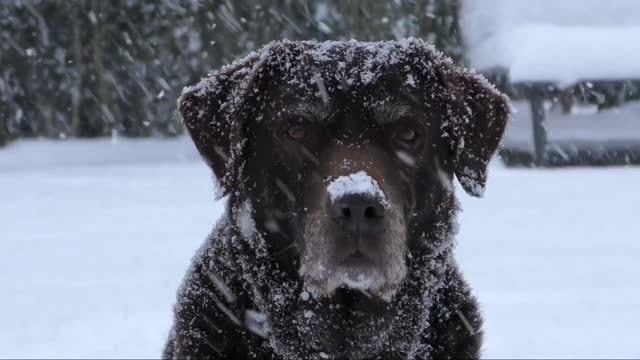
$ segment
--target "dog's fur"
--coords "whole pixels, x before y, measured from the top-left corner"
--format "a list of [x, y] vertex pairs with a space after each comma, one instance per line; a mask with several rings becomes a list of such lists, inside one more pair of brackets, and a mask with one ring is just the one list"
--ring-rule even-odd
[[[415, 38], [394, 42], [369, 43], [347, 42], [274, 42], [211, 75], [195, 87], [185, 89], [178, 106], [196, 146], [213, 171], [228, 205], [226, 213], [195, 257], [178, 294], [174, 323], [163, 357], [170, 358], [479, 358], [482, 339], [481, 319], [476, 302], [453, 260], [455, 219], [458, 209], [453, 190], [454, 175], [468, 194], [480, 196], [485, 186], [488, 164], [499, 143], [509, 115], [508, 100], [478, 75], [460, 69], [432, 47]], [[358, 228], [355, 242], [331, 213], [333, 200], [326, 187], [340, 179], [363, 170], [379, 186], [382, 199], [366, 198], [378, 212], [371, 228]], [[353, 263], [354, 248], [363, 253], [366, 261]], [[353, 284], [365, 276], [366, 284]]]

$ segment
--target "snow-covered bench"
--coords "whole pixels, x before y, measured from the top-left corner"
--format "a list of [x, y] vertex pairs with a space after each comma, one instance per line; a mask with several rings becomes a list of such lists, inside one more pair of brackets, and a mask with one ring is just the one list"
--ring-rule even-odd
[[619, 99], [640, 98], [640, 1], [619, 0], [614, 9], [610, 3], [597, 0], [567, 0], [560, 2], [530, 2], [507, 0], [486, 0], [481, 8], [477, 2], [466, 1], [463, 27], [469, 48], [468, 55], [471, 65], [488, 76], [515, 99], [514, 106], [517, 112], [504, 140], [502, 157], [507, 163], [523, 165], [558, 165], [581, 164], [599, 165], [640, 163], [640, 104], [630, 103], [621, 107], [585, 113], [584, 108], [567, 106], [561, 111], [553, 102], [574, 91], [591, 98], [601, 96], [596, 90], [600, 88], [620, 88], [626, 91]]

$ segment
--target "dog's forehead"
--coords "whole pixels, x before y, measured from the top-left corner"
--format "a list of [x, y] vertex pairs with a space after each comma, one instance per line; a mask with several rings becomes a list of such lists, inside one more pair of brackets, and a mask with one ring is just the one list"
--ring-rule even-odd
[[[284, 115], [289, 114], [302, 116], [311, 120], [315, 119], [319, 121], [330, 113], [361, 111], [371, 114], [376, 122], [385, 123], [409, 114], [425, 112], [423, 98], [415, 88], [401, 86], [402, 77], [395, 73], [389, 73], [382, 76], [369, 86], [364, 87], [359, 84], [336, 86], [315, 83], [315, 87], [300, 87], [282, 80], [269, 89], [269, 94], [265, 99], [266, 111], [273, 114]], [[286, 117], [276, 116], [275, 121]]]
[[363, 102], [361, 97], [352, 95], [347, 99], [347, 95], [341, 95], [328, 94], [328, 101], [323, 101], [315, 96], [304, 96], [298, 93], [287, 91], [279, 94], [279, 101], [269, 101], [265, 113], [270, 114], [271, 121], [282, 122], [286, 122], [290, 120], [304, 119], [313, 122], [324, 123], [330, 119], [340, 119], [343, 115], [367, 112], [376, 118], [375, 120], [382, 119], [382, 113], [386, 114], [397, 108], [406, 110], [412, 108], [408, 105], [404, 105], [401, 101], [393, 100], [390, 96], [383, 101], [373, 101]]
[[343, 103], [347, 100], [368, 106], [385, 105], [402, 102], [412, 105], [420, 105], [420, 101], [416, 101], [420, 92], [427, 90], [436, 83], [435, 69], [438, 65], [430, 51], [413, 43], [386, 42], [372, 43], [338, 42], [315, 43], [299, 42], [287, 42], [265, 55], [268, 69], [268, 83], [264, 88], [271, 103], [277, 105], [299, 102], [308, 103], [336, 103], [338, 99]]

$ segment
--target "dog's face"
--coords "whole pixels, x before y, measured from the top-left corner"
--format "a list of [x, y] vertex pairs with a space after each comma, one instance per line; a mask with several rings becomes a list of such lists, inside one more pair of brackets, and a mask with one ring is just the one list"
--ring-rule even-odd
[[[217, 77], [224, 80], [220, 92], [194, 91], [183, 96], [180, 107], [197, 146], [232, 197], [237, 192], [252, 202], [254, 219], [259, 231], [268, 237], [271, 255], [285, 267], [289, 265], [304, 279], [306, 288], [317, 296], [330, 296], [340, 287], [353, 288], [387, 300], [396, 292], [406, 275], [414, 243], [423, 237], [415, 233], [418, 223], [434, 219], [439, 204], [453, 202], [452, 181], [455, 174], [469, 194], [479, 195], [484, 185], [487, 164], [503, 132], [508, 112], [504, 98], [469, 74], [453, 72], [448, 63], [435, 64], [434, 55], [417, 48], [399, 61], [377, 64], [374, 75], [361, 75], [370, 63], [366, 49], [333, 48], [328, 54], [328, 60], [318, 62], [314, 47], [286, 44], [269, 55], [263, 55], [242, 72], [236, 68], [231, 74]], [[225, 103], [234, 105], [226, 110], [234, 116], [215, 115], [224, 109]], [[297, 60], [297, 66], [286, 65], [292, 59]], [[362, 72], [354, 77], [349, 71]], [[233, 95], [235, 86], [242, 89]]]
[[[419, 89], [403, 87], [404, 78], [390, 71], [368, 86], [342, 86], [323, 80], [325, 98], [296, 93], [296, 88], [286, 83], [276, 86], [274, 92], [267, 95], [263, 123], [251, 128], [256, 143], [273, 153], [272, 159], [259, 159], [259, 164], [280, 164], [281, 169], [270, 172], [276, 182], [276, 192], [289, 193], [292, 205], [298, 204], [301, 229], [291, 232], [300, 256], [299, 274], [306, 279], [308, 289], [319, 295], [330, 295], [340, 286], [352, 287], [383, 297], [390, 297], [406, 275], [408, 258], [407, 225], [416, 210], [416, 189], [421, 188], [420, 196], [429, 196], [425, 191], [447, 190], [452, 176], [442, 173], [440, 160], [451, 156], [441, 137], [438, 114], [424, 106]], [[273, 215], [267, 224], [276, 230], [283, 219]], [[250, 159], [247, 166], [253, 169]], [[263, 190], [274, 188], [266, 185]]]

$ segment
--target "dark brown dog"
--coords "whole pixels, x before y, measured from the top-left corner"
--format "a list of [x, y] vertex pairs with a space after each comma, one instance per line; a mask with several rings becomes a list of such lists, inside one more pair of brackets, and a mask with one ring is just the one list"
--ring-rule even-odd
[[507, 99], [479, 76], [460, 69], [432, 47], [415, 38], [396, 42], [273, 42], [184, 91], [178, 107], [200, 153], [213, 170], [224, 195], [228, 196], [227, 212], [196, 256], [179, 292], [175, 312], [175, 323], [163, 356], [167, 358], [478, 358], [482, 339], [481, 320], [476, 303], [452, 258], [457, 207], [453, 189], [454, 174], [468, 194], [480, 197], [485, 185], [488, 164], [500, 141], [509, 115]]

